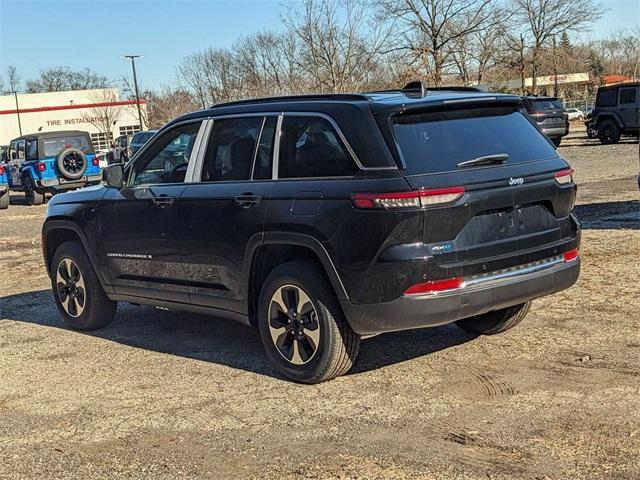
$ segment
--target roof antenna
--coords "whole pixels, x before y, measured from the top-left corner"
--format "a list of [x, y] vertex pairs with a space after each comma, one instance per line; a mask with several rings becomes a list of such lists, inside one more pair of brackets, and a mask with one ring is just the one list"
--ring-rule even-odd
[[427, 89], [425, 85], [424, 85], [422, 81], [412, 81], [407, 84], [403, 87], [401, 91], [420, 91], [421, 96], [424, 97], [427, 93]]

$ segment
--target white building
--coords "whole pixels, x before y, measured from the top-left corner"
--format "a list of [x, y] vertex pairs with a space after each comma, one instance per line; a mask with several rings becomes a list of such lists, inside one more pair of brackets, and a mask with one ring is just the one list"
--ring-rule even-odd
[[[8, 95], [0, 96], [0, 145], [7, 145], [11, 139], [20, 136], [20, 126], [23, 135], [42, 131], [81, 130], [89, 132], [96, 150], [107, 149], [110, 141], [120, 135], [130, 134], [140, 130], [138, 112], [135, 100], [121, 100], [117, 88], [69, 91], [29, 94]], [[146, 105], [142, 99], [140, 105], [144, 122], [146, 118]], [[108, 138], [107, 128], [112, 138]]]

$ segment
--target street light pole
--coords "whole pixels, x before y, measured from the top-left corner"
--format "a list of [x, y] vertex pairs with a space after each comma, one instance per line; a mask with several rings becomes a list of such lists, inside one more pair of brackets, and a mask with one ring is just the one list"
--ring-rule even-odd
[[143, 57], [141, 55], [125, 55], [121, 58], [130, 59], [131, 61], [133, 75], [134, 85], [136, 99], [136, 103], [138, 112], [140, 129], [142, 130], [144, 128], [143, 126], [139, 94], [135, 64], [135, 59]]
[[16, 107], [17, 118], [19, 130], [19, 135], [22, 136], [22, 133], [20, 115], [18, 101], [17, 91], [14, 90], [14, 94]]

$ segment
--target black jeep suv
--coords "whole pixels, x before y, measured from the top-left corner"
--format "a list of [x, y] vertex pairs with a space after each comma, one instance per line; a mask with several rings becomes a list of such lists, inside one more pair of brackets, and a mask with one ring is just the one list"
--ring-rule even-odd
[[596, 105], [590, 123], [587, 127], [595, 130], [602, 144], [612, 144], [617, 143], [622, 135], [632, 135], [638, 137], [640, 133], [640, 82], [631, 82], [600, 87], [597, 92]]
[[118, 301], [227, 316], [257, 327], [269, 358], [288, 378], [311, 384], [346, 373], [356, 360], [361, 338], [385, 332], [455, 323], [468, 332], [495, 334], [515, 326], [527, 313], [532, 299], [568, 288], [578, 279], [580, 228], [572, 212], [576, 191], [570, 167], [522, 111], [522, 100], [516, 96], [447, 90], [399, 90], [364, 94], [311, 95], [236, 102], [182, 116], [165, 126], [127, 165], [113, 164], [103, 171], [103, 186], [56, 196], [50, 201], [43, 231], [43, 252], [61, 317], [77, 329], [94, 329], [111, 322]]

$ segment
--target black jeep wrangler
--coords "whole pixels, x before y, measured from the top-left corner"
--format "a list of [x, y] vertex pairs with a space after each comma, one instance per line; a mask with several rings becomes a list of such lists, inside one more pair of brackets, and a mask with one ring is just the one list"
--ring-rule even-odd
[[597, 92], [596, 105], [587, 128], [596, 131], [601, 144], [610, 144], [617, 143], [622, 135], [632, 135], [637, 137], [640, 132], [640, 82], [632, 82], [600, 87]]
[[180, 117], [164, 127], [125, 167], [117, 163], [103, 170], [103, 187], [55, 196], [49, 204], [43, 231], [43, 252], [61, 317], [78, 330], [100, 328], [112, 320], [118, 301], [213, 314], [238, 320], [257, 327], [268, 356], [284, 375], [298, 382], [316, 383], [346, 373], [355, 362], [362, 338], [385, 332], [455, 323], [469, 333], [499, 334], [522, 321], [533, 299], [569, 288], [579, 276], [580, 227], [572, 213], [576, 192], [570, 167], [522, 110], [520, 97], [467, 91], [409, 89], [374, 93], [295, 96], [228, 103]]

